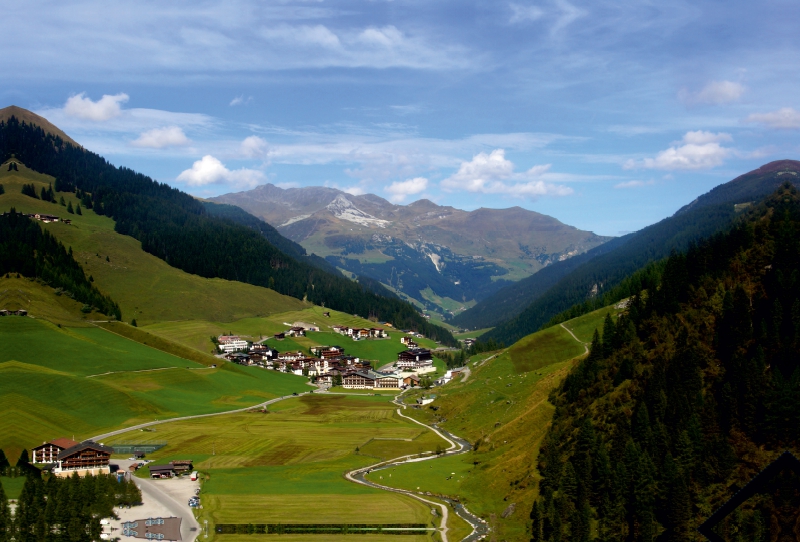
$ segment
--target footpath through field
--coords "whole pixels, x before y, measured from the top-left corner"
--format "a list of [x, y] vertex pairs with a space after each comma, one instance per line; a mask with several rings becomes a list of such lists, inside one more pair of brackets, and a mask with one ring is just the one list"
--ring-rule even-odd
[[584, 346], [585, 350], [584, 354], [588, 354], [589, 353], [589, 349], [588, 344], [582, 341], [580, 341], [574, 333], [562, 323], [559, 325], [564, 329], [578, 342]]

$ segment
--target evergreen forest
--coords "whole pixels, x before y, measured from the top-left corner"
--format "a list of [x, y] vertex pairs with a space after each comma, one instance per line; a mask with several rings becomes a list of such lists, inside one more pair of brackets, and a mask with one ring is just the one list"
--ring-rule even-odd
[[14, 157], [35, 171], [56, 177], [56, 191], [77, 193], [85, 208], [114, 219], [116, 232], [141, 240], [143, 250], [186, 272], [209, 278], [217, 277], [270, 288], [280, 293], [345, 312], [392, 322], [396, 327], [412, 329], [444, 344], [455, 346], [457, 342], [449, 331], [425, 320], [413, 306], [400, 300], [370, 280], [366, 286], [284, 253], [266, 238], [264, 231], [273, 228], [265, 223], [258, 228], [243, 224], [240, 214], [226, 210], [211, 214], [204, 203], [181, 191], [124, 167], [117, 168], [98, 155], [65, 142], [59, 137], [12, 117], [6, 122], [0, 122], [0, 161]]
[[76, 473], [68, 479], [50, 475], [44, 480], [35, 468], [28, 474], [17, 504], [15, 515], [11, 515], [5, 493], [0, 485], [0, 541], [33, 542], [87, 542], [100, 539], [101, 526], [99, 519], [114, 516], [114, 506], [137, 504], [141, 502], [141, 493], [133, 480], [124, 479], [119, 481], [115, 475], [104, 475], [79, 477]]
[[[698, 525], [786, 449], [797, 455], [800, 432], [800, 269], [800, 195], [788, 183], [761, 204], [750, 209], [727, 232], [714, 235], [650, 269], [647, 287], [632, 297], [629, 307], [616, 321], [607, 316], [601, 333], [596, 331], [589, 352], [550, 397], [557, 410], [539, 453], [540, 488], [531, 512], [532, 541], [653, 541], [704, 540], [697, 532]], [[717, 529], [723, 540], [794, 540], [799, 502], [796, 475], [793, 488], [777, 486], [748, 500]]]

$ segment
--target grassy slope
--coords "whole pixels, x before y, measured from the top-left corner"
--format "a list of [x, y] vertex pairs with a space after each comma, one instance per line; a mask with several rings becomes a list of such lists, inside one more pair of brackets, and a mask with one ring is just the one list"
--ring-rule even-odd
[[[558, 385], [571, 367], [573, 360], [583, 354], [585, 348], [558, 325], [529, 336], [492, 358], [490, 353], [474, 356], [469, 364], [472, 373], [466, 382], [458, 379], [435, 391], [437, 411], [408, 409], [418, 418], [428, 420], [445, 419], [441, 426], [479, 445], [476, 452], [426, 463], [404, 465], [391, 470], [391, 485], [405, 489], [429, 491], [439, 494], [460, 496], [470, 510], [486, 518], [492, 525], [498, 540], [527, 540], [528, 511], [536, 495], [538, 476], [535, 467], [539, 444], [549, 425], [554, 408], [547, 402], [548, 393]], [[609, 309], [604, 309], [565, 323], [569, 327], [580, 331], [579, 338], [592, 333], [595, 327], [601, 327], [604, 316]], [[505, 520], [499, 516], [512, 503], [516, 503], [517, 511]], [[408, 397], [407, 403], [422, 391]]]
[[[279, 395], [284, 395], [305, 389], [304, 379], [290, 375], [227, 364], [215, 369], [159, 351], [95, 327], [58, 327], [44, 320], [18, 317], [2, 317], [0, 321], [0, 445], [10, 457], [15, 457], [23, 447], [30, 447], [48, 439], [63, 436], [89, 437], [104, 430], [158, 418], [186, 414], [214, 412], [249, 406]], [[110, 372], [102, 376], [88, 376]]]
[[[270, 289], [219, 279], [207, 279], [186, 273], [171, 267], [161, 260], [142, 251], [140, 242], [130, 237], [116, 234], [111, 218], [96, 215], [93, 211], [85, 210], [82, 216], [68, 214], [64, 206], [30, 198], [21, 194], [21, 184], [33, 182], [38, 191], [52, 181], [51, 177], [33, 172], [20, 164], [18, 172], [8, 172], [6, 167], [0, 167], [0, 184], [4, 185], [6, 194], [0, 196], [0, 213], [14, 207], [17, 211], [29, 213], [43, 212], [73, 219], [72, 226], [56, 223], [44, 225], [66, 245], [72, 247], [76, 258], [88, 274], [92, 275], [99, 290], [109, 294], [120, 304], [125, 320], [136, 318], [140, 325], [144, 323], [169, 320], [202, 319], [226, 321], [299, 309], [308, 305], [299, 300], [278, 294]], [[56, 200], [63, 196], [74, 207], [79, 203], [72, 193], [56, 193]]]
[[[427, 507], [407, 497], [369, 488], [348, 482], [341, 475], [347, 470], [374, 462], [376, 458], [354, 451], [357, 447], [370, 450], [383, 457], [393, 457], [434, 447], [442, 441], [432, 433], [397, 416], [389, 397], [314, 395], [287, 400], [273, 406], [268, 414], [251, 413], [171, 423], [158, 427], [158, 438], [167, 440], [169, 444], [149, 457], [159, 463], [176, 458], [191, 458], [203, 476], [201, 521], [233, 523], [262, 522], [298, 523], [302, 522], [365, 523], [431, 522], [432, 517]], [[115, 437], [109, 442], [135, 439], [136, 433]], [[413, 439], [377, 441], [379, 439]]]

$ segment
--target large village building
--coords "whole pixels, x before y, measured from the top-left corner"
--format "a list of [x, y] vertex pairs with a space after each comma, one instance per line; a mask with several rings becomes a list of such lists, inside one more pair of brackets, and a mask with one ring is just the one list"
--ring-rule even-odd
[[38, 464], [46, 464], [55, 463], [59, 454], [63, 451], [76, 445], [79, 443], [71, 439], [65, 438], [59, 438], [43, 444], [31, 449], [31, 463]]
[[419, 369], [432, 367], [433, 363], [431, 351], [423, 348], [413, 348], [399, 353], [396, 366], [401, 369]]
[[396, 389], [401, 387], [402, 379], [398, 376], [379, 373], [369, 370], [350, 372], [342, 377], [342, 386], [346, 389]]
[[248, 342], [237, 336], [229, 336], [223, 335], [218, 337], [218, 346], [221, 351], [228, 353], [246, 350], [248, 349]]
[[57, 456], [52, 471], [56, 476], [67, 477], [76, 472], [79, 476], [89, 475], [110, 474], [109, 462], [110, 457], [113, 452], [113, 448], [91, 441], [84, 441], [62, 451]]

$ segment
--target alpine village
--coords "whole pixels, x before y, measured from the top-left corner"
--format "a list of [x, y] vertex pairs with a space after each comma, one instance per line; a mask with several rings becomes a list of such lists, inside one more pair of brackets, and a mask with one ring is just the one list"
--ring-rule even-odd
[[[164, 175], [157, 149], [168, 148], [176, 162], [198, 152], [200, 133], [221, 129], [210, 116], [174, 113], [150, 132], [143, 131], [163, 110], [125, 107], [126, 93], [95, 100], [75, 93], [63, 108], [0, 108], [0, 542], [168, 541], [491, 542], [786, 542], [800, 539], [800, 161], [775, 158], [750, 171], [732, 165], [746, 154], [728, 133], [691, 132], [652, 159], [620, 151], [622, 169], [642, 176], [613, 186], [641, 223], [616, 235], [600, 235], [528, 209], [545, 207], [586, 225], [599, 215], [587, 210], [596, 184], [617, 178], [591, 174], [592, 158], [572, 178], [547, 166], [514, 169], [510, 160], [551, 144], [550, 134], [508, 134], [529, 140], [476, 145], [473, 162], [454, 162], [443, 139], [417, 137], [407, 123], [416, 110], [395, 110], [397, 120], [351, 132], [363, 139], [344, 154], [372, 156], [347, 175], [371, 180], [353, 186], [326, 180], [322, 154], [338, 152], [337, 122], [289, 129], [243, 117], [236, 121], [254, 134], [235, 149], [220, 139], [217, 156], [257, 156], [260, 165], [235, 170], [209, 154], [179, 175]], [[354, 63], [330, 79], [351, 77], [391, 37], [397, 62], [411, 62], [424, 42], [389, 25], [349, 34], [310, 24], [259, 29], [262, 40], [311, 39]], [[737, 83], [678, 94], [691, 115], [754, 93], [751, 72]], [[721, 152], [713, 183], [687, 197], [677, 188], [660, 202], [650, 191], [701, 168], [697, 152]], [[381, 171], [419, 160], [417, 144], [431, 152], [420, 175], [380, 188]], [[312, 158], [301, 158], [316, 181], [287, 174], [298, 146], [271, 141], [304, 140], [315, 129]], [[140, 139], [127, 139], [125, 152], [96, 126], [101, 122], [142, 124]], [[548, 18], [549, 9], [511, 4], [507, 31]], [[800, 113], [787, 108], [776, 121], [786, 138], [800, 126]], [[373, 156], [389, 145], [381, 132], [408, 151], [386, 163]], [[258, 100], [244, 93], [225, 106], [243, 112]], [[572, 3], [554, 3], [565, 14], [595, 24]], [[773, 121], [753, 114], [742, 121], [748, 131]], [[210, 34], [180, 33], [184, 40], [223, 40]], [[303, 62], [325, 62], [329, 53], [309, 53]], [[455, 52], [446, 48], [428, 53], [430, 62]], [[788, 143], [763, 152], [798, 152]], [[454, 172], [438, 177], [439, 158]], [[643, 128], [624, 137], [656, 137]], [[279, 76], [304, 78], [300, 69]], [[550, 208], [539, 202], [564, 196]]]

